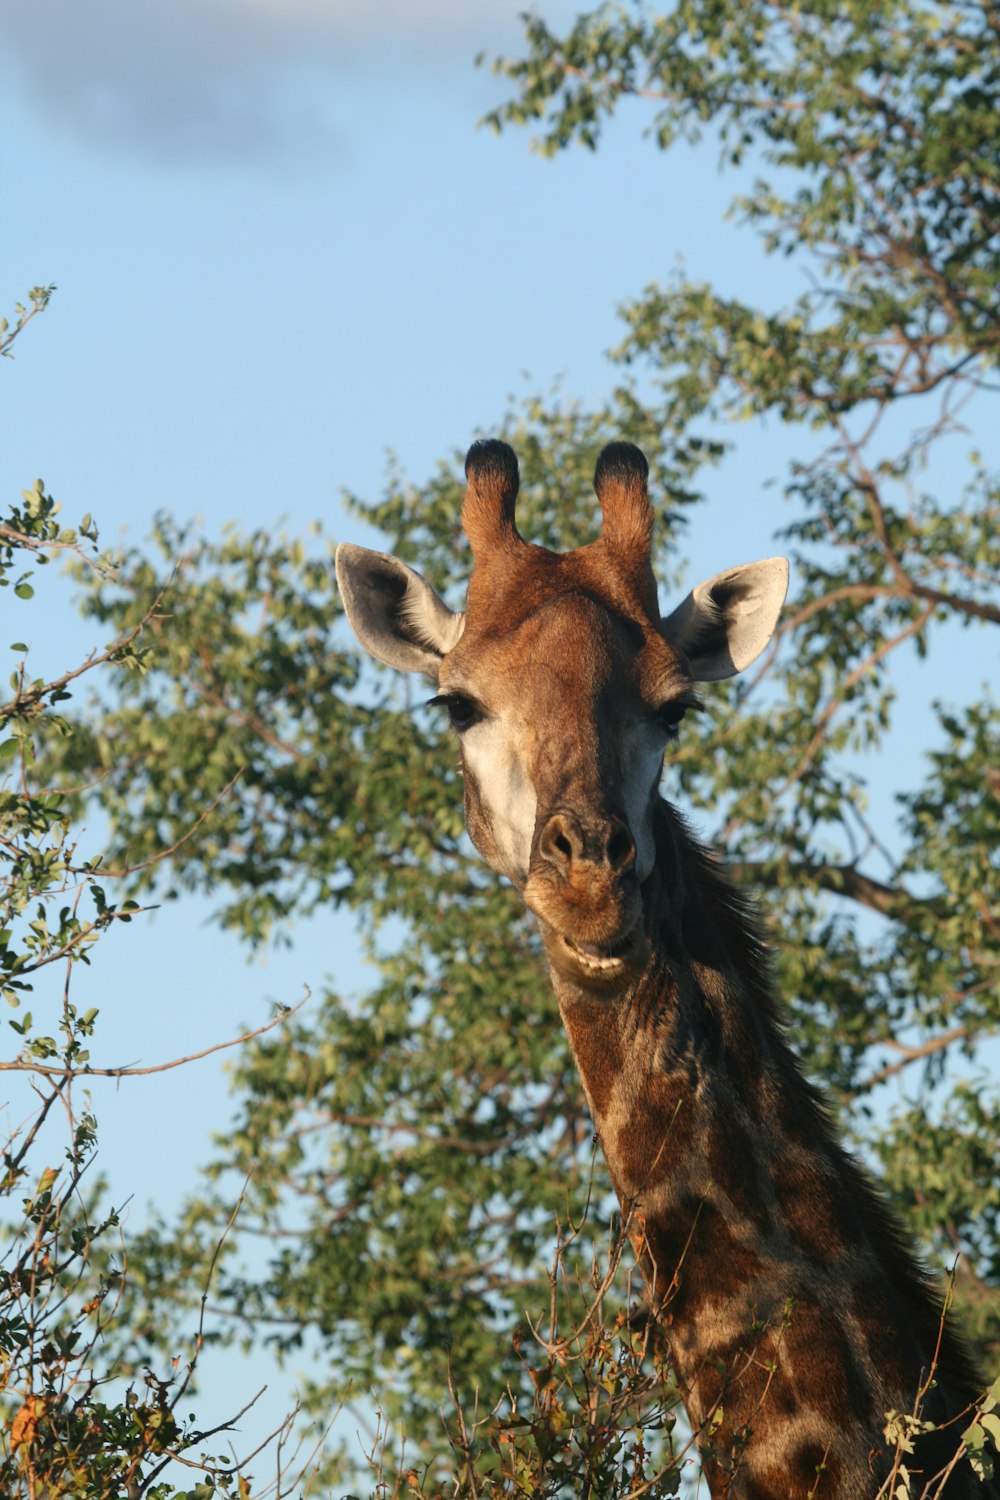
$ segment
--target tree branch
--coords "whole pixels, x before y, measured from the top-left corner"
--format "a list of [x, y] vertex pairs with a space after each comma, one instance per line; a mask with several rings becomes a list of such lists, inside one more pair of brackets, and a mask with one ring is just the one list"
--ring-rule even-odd
[[134, 641], [155, 615], [171, 583], [172, 578], [160, 589], [149, 608], [136, 625], [124, 635], [118, 638], [100, 655], [91, 654], [80, 666], [45, 684], [33, 685], [24, 692], [18, 687], [14, 698], [0, 707], [0, 719], [11, 717], [35, 706], [44, 698], [63, 688], [71, 681], [110, 660]]
[[968, 1027], [961, 1025], [933, 1037], [915, 1047], [896, 1042], [880, 1039], [882, 1045], [889, 1045], [905, 1054], [897, 1060], [884, 1066], [859, 1083], [853, 1093], [854, 1097], [869, 1091], [877, 1085], [898, 1074], [914, 1062], [943, 1050], [954, 1042], [967, 1038], [970, 1033]]
[[[5, 522], [0, 522], [0, 538], [10, 546], [33, 551], [44, 554], [50, 551], [68, 551], [74, 554], [87, 566], [104, 578], [114, 577], [112, 571], [107, 567], [102, 565], [99, 559], [93, 557], [79, 544], [56, 539], [46, 540], [31, 537], [18, 531]], [[42, 561], [48, 560], [43, 556]]]
[[86, 1076], [116, 1078], [145, 1076], [165, 1072], [216, 1053], [242, 1044], [270, 1031], [295, 1015], [311, 996], [308, 990], [304, 998], [293, 1007], [286, 1008], [262, 1026], [231, 1039], [210, 1046], [198, 1052], [163, 1063], [146, 1067], [127, 1065], [111, 1068], [99, 1068], [88, 1065], [56, 1067], [43, 1063], [18, 1059], [8, 1062], [0, 1062], [0, 1071], [36, 1073], [51, 1079], [69, 1079]]
[[847, 700], [844, 695], [870, 670], [907, 639], [918, 633], [930, 620], [934, 606], [929, 605], [894, 636], [887, 638], [849, 673], [819, 716], [816, 729], [799, 762], [777, 794], [779, 796], [804, 775], [809, 768], [825, 738], [829, 724], [837, 712]]
[[938, 917], [947, 911], [947, 903], [939, 898], [927, 899], [918, 898], [901, 886], [888, 885], [865, 874], [852, 865], [839, 865], [828, 862], [798, 861], [791, 863], [770, 862], [761, 860], [744, 860], [724, 863], [724, 868], [738, 879], [752, 879], [772, 888], [783, 889], [798, 881], [807, 882], [832, 893], [844, 896], [890, 919], [905, 922], [922, 913]]

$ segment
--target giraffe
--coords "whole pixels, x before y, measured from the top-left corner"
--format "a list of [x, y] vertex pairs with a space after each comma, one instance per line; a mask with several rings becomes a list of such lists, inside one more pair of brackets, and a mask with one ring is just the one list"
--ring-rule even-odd
[[564, 555], [525, 542], [515, 527], [518, 461], [508, 445], [492, 439], [469, 449], [462, 522], [474, 559], [465, 613], [451, 612], [417, 572], [393, 557], [342, 543], [335, 564], [348, 620], [362, 645], [382, 663], [429, 677], [460, 741], [467, 831], [486, 862], [513, 883], [536, 918], [560, 1011], [608, 1167], [643, 1273], [648, 1304], [663, 1331], [713, 1500], [872, 1500], [888, 1473], [885, 1413], [910, 1410], [927, 1383], [922, 1415], [948, 1427], [918, 1440], [907, 1460], [915, 1495], [944, 1493], [952, 1500], [984, 1492], [963, 1458], [941, 1482], [978, 1388], [969, 1358], [943, 1317], [940, 1298], [883, 1201], [836, 1138], [828, 1114], [785, 1041], [763, 943], [746, 904], [658, 789], [665, 753], [694, 697], [694, 683], [721, 680], [751, 665], [771, 638], [787, 588], [788, 564], [778, 557], [730, 569], [702, 583], [662, 619], [651, 562], [652, 523], [646, 459], [638, 448], [618, 441], [603, 449], [593, 481], [604, 520], [598, 540]]

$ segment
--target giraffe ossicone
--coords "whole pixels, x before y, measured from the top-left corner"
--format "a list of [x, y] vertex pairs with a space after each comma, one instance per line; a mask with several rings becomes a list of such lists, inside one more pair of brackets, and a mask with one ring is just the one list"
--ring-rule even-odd
[[343, 543], [337, 550], [337, 574], [348, 618], [361, 644], [378, 660], [432, 680], [461, 743], [467, 830], [485, 861], [512, 881], [537, 919], [560, 1009], [616, 1192], [629, 1222], [651, 1309], [663, 1327], [713, 1500], [868, 1500], [878, 1494], [892, 1463], [884, 1432], [887, 1411], [912, 1411], [922, 1393], [922, 1417], [947, 1427], [919, 1438], [907, 1459], [913, 1495], [989, 1495], [957, 1454], [964, 1414], [978, 1395], [975, 1372], [943, 1316], [939, 1293], [908, 1247], [889, 1209], [836, 1138], [825, 1109], [784, 1040], [763, 943], [745, 903], [658, 789], [665, 753], [687, 710], [697, 707], [695, 684], [721, 680], [752, 665], [772, 638], [787, 589], [788, 564], [779, 557], [729, 569], [702, 583], [663, 619], [657, 601], [646, 458], [629, 443], [610, 443], [598, 460], [594, 481], [604, 523], [597, 541], [564, 555], [527, 543], [515, 528], [518, 462], [507, 444], [489, 440], [470, 448], [462, 520], [474, 557], [465, 614], [450, 611], [417, 572], [392, 557]]

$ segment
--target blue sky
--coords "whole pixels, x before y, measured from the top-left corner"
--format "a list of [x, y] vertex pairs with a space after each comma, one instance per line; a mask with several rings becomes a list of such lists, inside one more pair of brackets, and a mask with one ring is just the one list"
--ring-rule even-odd
[[[704, 153], [665, 158], [636, 140], [646, 114], [630, 110], [596, 157], [576, 152], [553, 164], [534, 156], [524, 131], [496, 139], [475, 123], [505, 88], [471, 60], [478, 47], [518, 47], [515, 5], [432, 7], [369, 8], [412, 20], [411, 31], [365, 34], [361, 7], [346, 6], [343, 26], [320, 20], [341, 7], [223, 0], [170, 8], [158, 2], [144, 7], [96, 5], [110, 34], [128, 17], [133, 55], [60, 36], [63, 6], [33, 5], [31, 37], [9, 73], [4, 132], [7, 234], [3, 260], [9, 300], [39, 280], [60, 286], [52, 312], [19, 354], [17, 376], [8, 380], [4, 467], [18, 480], [42, 463], [52, 491], [134, 534], [158, 505], [215, 521], [236, 514], [250, 524], [336, 512], [338, 489], [375, 490], [389, 445], [415, 474], [499, 416], [510, 392], [563, 377], [567, 395], [599, 401], [610, 381], [603, 351], [620, 336], [615, 306], [685, 255], [694, 274], [746, 287], [748, 260], [759, 277], [768, 271], [751, 235], [719, 224], [729, 191]], [[247, 15], [260, 29], [224, 64], [220, 31]], [[103, 56], [87, 89], [71, 80]]]
[[[340, 490], [376, 495], [390, 447], [415, 478], [499, 420], [510, 394], [561, 385], [566, 397], [597, 404], [615, 379], [604, 353], [621, 335], [615, 306], [684, 260], [691, 275], [771, 305], [800, 291], [795, 268], [765, 261], [751, 233], [722, 220], [735, 183], [719, 178], [711, 146], [662, 155], [639, 137], [648, 118], [641, 106], [623, 108], [601, 151], [548, 162], [531, 153], [527, 131], [496, 138], [475, 123], [507, 90], [473, 56], [520, 47], [516, 0], [390, 0], [92, 0], [85, 6], [9, 0], [0, 17], [6, 63], [0, 113], [4, 228], [0, 293], [6, 313], [35, 283], [57, 283], [57, 297], [4, 364], [0, 479], [9, 498], [41, 474], [70, 522], [91, 511], [109, 543], [122, 533], [137, 541], [161, 507], [217, 531], [226, 521], [299, 530], [319, 515], [333, 536], [370, 541], [341, 517]], [[254, 966], [207, 922], [209, 906], [183, 901], [104, 943], [79, 1001], [101, 1006], [100, 1061], [152, 1063], [198, 1049], [264, 1019], [271, 998], [291, 1002], [329, 975], [343, 991], [365, 987], [347, 923], [316, 919], [293, 947]], [[181, 1196], [232, 1112], [218, 1061], [95, 1094], [104, 1162], [116, 1194], [169, 1207]], [[693, 515], [689, 547], [694, 578], [771, 551], [781, 503], [760, 486], [784, 468], [790, 445], [773, 426], [744, 429], [737, 457], [711, 480], [711, 503]], [[74, 665], [95, 644], [88, 627], [45, 606], [3, 639], [30, 639], [38, 671]], [[556, 0], [543, 8], [553, 26], [568, 21], [575, 7]], [[261, 1359], [239, 1377], [272, 1378]]]

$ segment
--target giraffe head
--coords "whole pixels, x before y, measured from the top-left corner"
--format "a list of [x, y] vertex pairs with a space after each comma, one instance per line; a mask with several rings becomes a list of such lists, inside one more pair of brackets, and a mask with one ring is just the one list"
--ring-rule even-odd
[[549, 962], [561, 976], [597, 995], [618, 993], [643, 966], [648, 949], [641, 895], [655, 862], [654, 818], [664, 754], [694, 696], [694, 684], [726, 678], [753, 663], [771, 637], [787, 587], [788, 564], [780, 557], [730, 569], [697, 586], [664, 620], [660, 614], [651, 563], [652, 515], [647, 493], [648, 464], [639, 449], [621, 442], [607, 446], [598, 460], [594, 481], [604, 525], [597, 541], [564, 555], [526, 543], [515, 528], [518, 462], [506, 443], [474, 443], [466, 460], [467, 490], [461, 521], [475, 557], [465, 613], [451, 612], [417, 572], [393, 557], [344, 543], [337, 549], [337, 576], [349, 621], [362, 645], [381, 662], [430, 678], [460, 740], [469, 836], [489, 864], [512, 881], [539, 922]]

